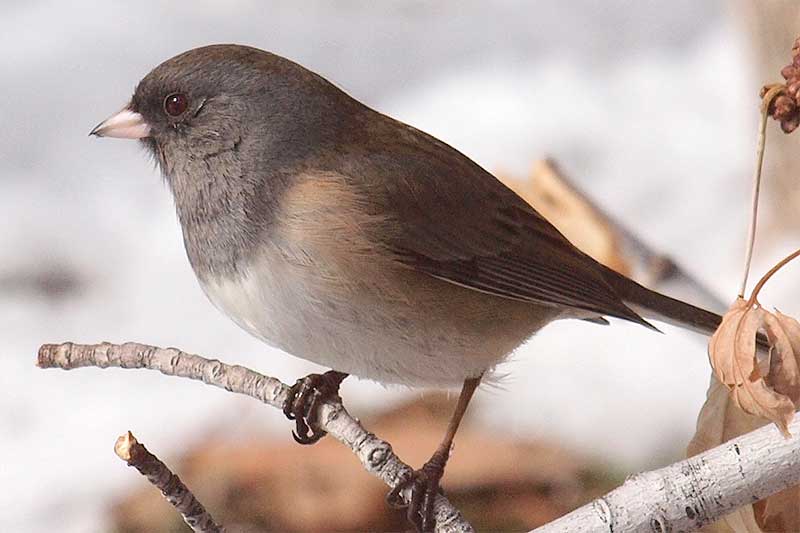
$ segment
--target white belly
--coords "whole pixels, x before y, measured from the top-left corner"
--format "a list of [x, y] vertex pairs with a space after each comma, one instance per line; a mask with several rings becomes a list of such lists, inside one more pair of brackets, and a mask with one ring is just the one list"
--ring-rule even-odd
[[[410, 271], [388, 272], [384, 265], [365, 265], [356, 282], [344, 282], [338, 272], [322, 269], [317, 265], [289, 262], [280, 254], [266, 252], [246, 267], [237, 278], [200, 280], [211, 301], [244, 329], [271, 345], [297, 356], [340, 371], [381, 382], [421, 386], [451, 386], [489, 370], [540, 326], [530, 319], [529, 306], [510, 301], [502, 301], [500, 307], [491, 306], [498, 300], [490, 298], [488, 306], [484, 305], [486, 296]], [[406, 275], [410, 283], [397, 282]]]

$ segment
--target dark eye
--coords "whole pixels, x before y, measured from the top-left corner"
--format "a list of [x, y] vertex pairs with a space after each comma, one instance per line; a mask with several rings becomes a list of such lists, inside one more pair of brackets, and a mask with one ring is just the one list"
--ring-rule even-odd
[[183, 114], [186, 110], [188, 106], [188, 99], [184, 94], [178, 93], [173, 93], [165, 98], [163, 105], [165, 113], [173, 117], [177, 117]]

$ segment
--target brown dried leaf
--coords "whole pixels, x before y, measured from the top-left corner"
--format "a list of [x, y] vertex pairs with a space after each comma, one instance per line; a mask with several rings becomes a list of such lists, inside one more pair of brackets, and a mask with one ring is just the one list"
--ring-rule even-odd
[[[709, 356], [714, 370], [706, 401], [699, 415], [696, 433], [687, 449], [687, 455], [691, 456], [711, 448], [772, 421], [785, 433], [800, 399], [800, 322], [779, 312], [772, 314], [757, 306], [749, 307], [741, 297], [731, 307], [709, 344]], [[719, 521], [703, 529], [707, 533], [769, 533], [783, 531], [800, 531], [800, 487], [792, 487], [752, 505], [740, 508]], [[759, 330], [765, 332], [771, 345], [769, 357], [756, 352], [756, 336]]]
[[764, 500], [755, 503], [752, 507], [755, 520], [763, 532], [770, 533], [800, 531], [800, 487], [791, 487]]
[[768, 379], [769, 384], [778, 392], [789, 397], [796, 407], [800, 401], [800, 368], [798, 364], [798, 356], [800, 356], [800, 323], [793, 318], [776, 311], [774, 315], [769, 313], [765, 320], [765, 330], [773, 348], [770, 359], [770, 367]]
[[766, 424], [767, 420], [745, 413], [733, 403], [728, 388], [721, 384], [712, 374], [706, 400], [698, 416], [696, 432], [687, 449], [687, 456], [692, 456], [719, 445], [737, 436], [754, 430]]
[[737, 298], [731, 307], [722, 319], [722, 323], [712, 337], [708, 344], [708, 356], [717, 379], [730, 388], [744, 384], [758, 374], [756, 356], [756, 334], [761, 324], [763, 310], [748, 308], [747, 303], [741, 298]]
[[[753, 506], [744, 506], [736, 511], [727, 515], [716, 524], [723, 524], [728, 527], [727, 531], [731, 531], [735, 533], [767, 533], [759, 525], [754, 512]], [[726, 531], [724, 529], [720, 531]]]
[[770, 339], [776, 339], [775, 352], [777, 373], [774, 377], [785, 390], [797, 391], [797, 364], [789, 337], [778, 319], [757, 305], [750, 305], [739, 297], [725, 315], [721, 324], [709, 342], [709, 358], [717, 379], [729, 389], [733, 401], [746, 413], [772, 420], [788, 437], [788, 426], [794, 414], [795, 406], [791, 398], [780, 391], [772, 388], [772, 382], [768, 383], [764, 379], [770, 371], [769, 360], [758, 356], [756, 352], [756, 338], [759, 330], [765, 329]]
[[770, 420], [776, 424], [786, 438], [791, 436], [788, 430], [788, 425], [792, 420], [795, 409], [794, 405], [788, 397], [778, 393], [767, 386], [763, 379], [759, 379], [751, 383], [747, 383], [743, 386], [735, 387], [732, 391], [732, 399], [741, 409], [747, 413]]

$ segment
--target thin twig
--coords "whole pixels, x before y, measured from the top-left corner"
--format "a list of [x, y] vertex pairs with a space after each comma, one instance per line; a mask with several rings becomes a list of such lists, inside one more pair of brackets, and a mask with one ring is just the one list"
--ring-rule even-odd
[[744, 298], [753, 253], [758, 211], [758, 206], [760, 191], [761, 177], [765, 148], [766, 125], [769, 114], [769, 108], [772, 101], [785, 87], [782, 85], [777, 84], [771, 86], [763, 96], [761, 106], [761, 114], [757, 140], [757, 154], [756, 167], [754, 172], [751, 205], [751, 214], [749, 224], [743, 276], [739, 292], [739, 297]]
[[757, 298], [760, 292], [760, 291], [769, 279], [782, 268], [791, 261], [800, 256], [800, 248], [784, 258], [771, 268], [757, 283], [747, 303], [748, 308], [758, 301]]
[[[105, 343], [90, 345], [64, 343], [43, 345], [39, 350], [37, 364], [41, 368], [60, 368], [66, 370], [84, 367], [139, 369], [143, 368], [157, 370], [164, 374], [198, 380], [229, 391], [251, 397], [271, 406], [282, 409], [289, 392], [289, 387], [278, 380], [238, 365], [229, 365], [216, 360], [186, 353], [174, 348], [162, 348], [136, 343], [115, 344]], [[390, 444], [364, 429], [362, 425], [348, 413], [339, 401], [327, 401], [319, 407], [319, 426], [354, 452], [366, 470], [393, 488], [407, 477], [412, 471], [411, 467], [401, 461], [393, 451]], [[465, 533], [475, 531], [472, 527], [444, 496], [438, 494], [435, 501], [434, 513], [437, 533]], [[402, 497], [408, 502], [411, 490], [405, 490]]]
[[117, 439], [114, 448], [116, 454], [130, 466], [134, 467], [152, 484], [161, 491], [166, 499], [181, 515], [186, 523], [196, 533], [223, 533], [223, 528], [214, 522], [212, 517], [191, 491], [166, 465], [150, 452], [129, 431]]

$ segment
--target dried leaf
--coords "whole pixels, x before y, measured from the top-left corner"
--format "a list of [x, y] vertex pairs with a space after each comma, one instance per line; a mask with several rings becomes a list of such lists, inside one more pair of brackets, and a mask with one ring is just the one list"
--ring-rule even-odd
[[[743, 299], [736, 300], [709, 344], [709, 356], [714, 370], [706, 401], [699, 414], [696, 433], [687, 449], [687, 456], [694, 455], [762, 426], [772, 420], [785, 433], [800, 399], [800, 322], [778, 312], [772, 315], [759, 306], [748, 307]], [[752, 505], [743, 507], [702, 530], [708, 533], [766, 533], [788, 531], [800, 531], [800, 487], [792, 487]], [[756, 336], [760, 329], [766, 334], [772, 348], [767, 356], [756, 351]]]
[[[792, 399], [780, 390], [792, 391], [799, 394], [797, 364], [789, 337], [778, 319], [757, 305], [750, 305], [739, 297], [725, 315], [721, 324], [709, 342], [709, 358], [717, 379], [729, 388], [734, 403], [747, 413], [771, 420], [788, 436], [788, 426], [794, 414], [795, 405]], [[774, 352], [777, 373], [773, 376], [784, 389], [778, 390], [773, 387], [773, 382], [768, 383], [764, 380], [771, 371], [769, 358], [759, 356], [756, 352], [756, 338], [760, 329], [766, 330], [770, 340], [775, 339]]]
[[741, 409], [747, 413], [770, 420], [776, 424], [786, 438], [791, 436], [788, 431], [788, 425], [792, 420], [795, 410], [794, 405], [788, 397], [777, 393], [766, 385], [762, 378], [751, 383], [747, 383], [743, 386], [735, 387], [732, 392], [732, 399]]
[[753, 505], [753, 512], [756, 523], [760, 526], [760, 530], [769, 533], [800, 531], [800, 487], [791, 487]]
[[[720, 382], [731, 388], [745, 383], [746, 379], [755, 369], [755, 341], [753, 340], [752, 354], [748, 353], [748, 346], [738, 346], [744, 339], [746, 343], [746, 334], [749, 329], [755, 328], [752, 335], [754, 340], [758, 327], [757, 320], [759, 315], [750, 313], [746, 302], [739, 297], [724, 316], [721, 324], [710, 340], [708, 349], [710, 362], [715, 374]], [[750, 317], [747, 321], [748, 328], [744, 329], [742, 322], [745, 317]]]
[[768, 421], [746, 413], [734, 404], [729, 393], [729, 389], [723, 385], [712, 375], [707, 395], [707, 399], [699, 413], [696, 432], [687, 449], [687, 456], [692, 456], [719, 445], [737, 436], [754, 430], [765, 425]]
[[724, 523], [729, 529], [727, 530], [737, 533], [766, 533], [759, 525], [754, 512], [753, 506], [745, 506], [726, 516], [717, 523]]
[[765, 321], [765, 330], [773, 348], [770, 360], [770, 367], [768, 379], [769, 384], [778, 392], [789, 397], [796, 406], [800, 400], [800, 368], [798, 364], [798, 356], [800, 356], [800, 323], [793, 318], [776, 311], [774, 315], [768, 314]]

